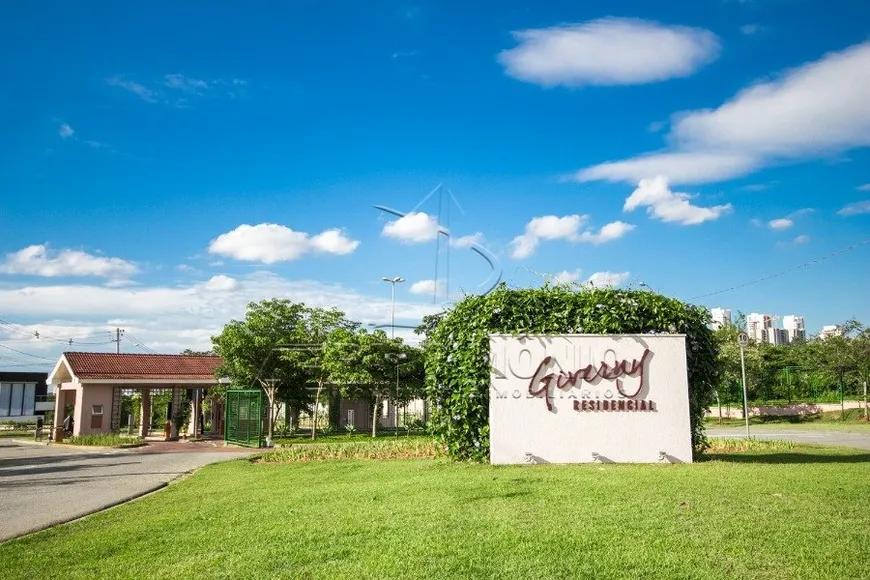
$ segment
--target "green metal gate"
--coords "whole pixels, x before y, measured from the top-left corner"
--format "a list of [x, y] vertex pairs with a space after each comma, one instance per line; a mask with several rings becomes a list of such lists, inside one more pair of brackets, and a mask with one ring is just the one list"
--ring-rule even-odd
[[263, 394], [261, 390], [240, 390], [227, 390], [225, 400], [225, 441], [236, 444], [251, 447], [261, 447], [263, 442], [262, 428], [263, 424], [263, 408], [262, 404]]

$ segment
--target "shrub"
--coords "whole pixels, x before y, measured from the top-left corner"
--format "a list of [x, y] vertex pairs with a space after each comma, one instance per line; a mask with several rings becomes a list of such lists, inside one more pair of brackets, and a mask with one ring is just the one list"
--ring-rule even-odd
[[319, 460], [356, 459], [407, 459], [434, 458], [437, 453], [436, 445], [432, 440], [419, 438], [410, 439], [403, 438], [395, 440], [374, 440], [345, 443], [315, 443], [299, 445], [293, 444], [266, 453], [259, 457], [258, 461], [266, 463], [284, 463]]
[[64, 439], [61, 444], [88, 446], [117, 447], [134, 446], [142, 444], [143, 440], [137, 437], [129, 437], [116, 434], [93, 434], [89, 435], [72, 436]]
[[709, 312], [705, 309], [648, 291], [554, 285], [548, 285], [535, 289], [508, 289], [503, 282], [490, 294], [465, 297], [446, 312], [426, 318], [420, 332], [425, 333], [427, 395], [434, 405], [431, 430], [448, 455], [456, 459], [486, 461], [489, 457], [489, 416], [490, 368], [489, 335], [494, 333], [511, 334], [611, 334], [674, 333], [686, 334], [690, 416], [693, 449], [701, 453], [706, 446], [703, 423], [704, 412], [713, 399], [713, 392], [719, 381], [718, 352], [712, 331], [708, 328]]

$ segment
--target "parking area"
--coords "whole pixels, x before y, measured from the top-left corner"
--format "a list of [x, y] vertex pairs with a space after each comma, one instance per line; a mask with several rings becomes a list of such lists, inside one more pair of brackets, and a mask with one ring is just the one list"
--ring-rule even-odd
[[58, 445], [44, 445], [0, 438], [0, 541], [78, 518], [159, 489], [178, 477], [207, 464], [250, 456], [254, 451], [223, 447], [216, 443], [153, 443], [144, 447], [122, 450], [101, 449], [89, 450], [71, 449]]

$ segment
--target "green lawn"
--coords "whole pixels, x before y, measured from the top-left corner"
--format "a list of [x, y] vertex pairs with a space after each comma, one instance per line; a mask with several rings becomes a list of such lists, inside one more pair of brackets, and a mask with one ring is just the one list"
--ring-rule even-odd
[[568, 578], [767, 579], [804, 578], [810, 580], [859, 578], [868, 571], [870, 453], [750, 442], [752, 452], [720, 454], [693, 465], [548, 465], [497, 467], [440, 460], [322, 461], [282, 464], [257, 463], [241, 460], [210, 466], [158, 493], [83, 520], [0, 545], [0, 568], [3, 579], [64, 578], [310, 578], [314, 579], [451, 578], [545, 579]]

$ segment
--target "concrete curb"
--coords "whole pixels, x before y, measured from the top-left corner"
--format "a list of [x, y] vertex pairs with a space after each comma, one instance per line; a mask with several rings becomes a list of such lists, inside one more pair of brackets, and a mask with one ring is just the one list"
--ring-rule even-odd
[[86, 512], [70, 519], [58, 520], [43, 524], [39, 526], [0, 541], [0, 545], [46, 530], [53, 527], [78, 521], [97, 513], [102, 512], [138, 499], [156, 492], [166, 487], [171, 483], [181, 477], [188, 474], [181, 474], [169, 482], [165, 482], [152, 486], [147, 489], [124, 498], [115, 501], [107, 505]]

